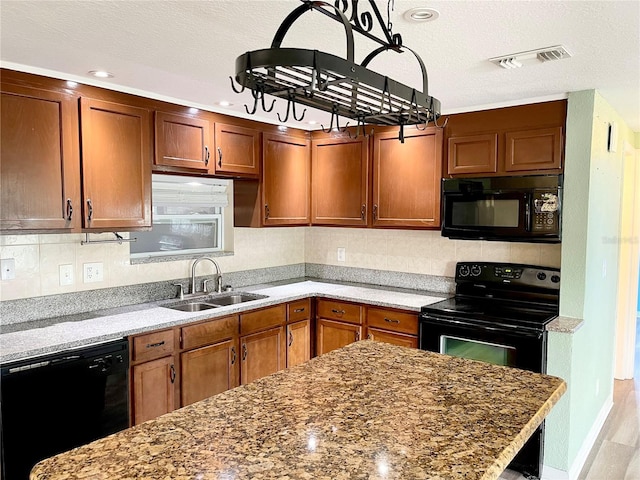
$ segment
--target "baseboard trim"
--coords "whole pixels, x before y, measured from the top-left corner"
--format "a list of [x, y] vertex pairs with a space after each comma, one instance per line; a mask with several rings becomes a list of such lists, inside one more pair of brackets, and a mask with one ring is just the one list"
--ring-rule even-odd
[[544, 465], [541, 477], [541, 480], [577, 480], [601, 430], [613, 406], [613, 398], [611, 394], [604, 403], [582, 445], [568, 472]]

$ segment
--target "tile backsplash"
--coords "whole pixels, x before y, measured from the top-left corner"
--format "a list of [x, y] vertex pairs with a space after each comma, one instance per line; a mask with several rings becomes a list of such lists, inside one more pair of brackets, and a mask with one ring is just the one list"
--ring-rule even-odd
[[[438, 231], [312, 227], [256, 228], [234, 228], [234, 254], [216, 258], [223, 272], [236, 272], [261, 268], [307, 263], [453, 277], [455, 262], [469, 260], [502, 261], [559, 267], [561, 247], [557, 245], [453, 240], [441, 237]], [[90, 290], [189, 277], [192, 260], [130, 264], [128, 243], [81, 245], [84, 234], [42, 234], [38, 235], [0, 235], [0, 258], [15, 258], [16, 279], [0, 281], [0, 300], [7, 300]], [[96, 262], [103, 263], [103, 282], [83, 283], [83, 264]], [[60, 286], [59, 265], [73, 265], [73, 285]], [[213, 274], [213, 268], [209, 263], [199, 265], [197, 275]], [[345, 262], [338, 262], [337, 248], [345, 248]], [[113, 234], [92, 235], [93, 239], [113, 239]]]

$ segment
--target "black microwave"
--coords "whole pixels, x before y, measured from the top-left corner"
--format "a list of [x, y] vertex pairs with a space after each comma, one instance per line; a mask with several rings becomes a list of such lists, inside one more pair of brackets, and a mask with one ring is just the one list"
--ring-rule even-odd
[[531, 176], [442, 179], [442, 236], [457, 239], [474, 239], [506, 241], [560, 243], [561, 237], [562, 185], [563, 179], [562, 175], [535, 175]]

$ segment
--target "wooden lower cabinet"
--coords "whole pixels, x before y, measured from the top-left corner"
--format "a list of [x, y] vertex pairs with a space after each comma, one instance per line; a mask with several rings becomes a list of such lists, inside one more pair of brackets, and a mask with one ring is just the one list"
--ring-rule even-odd
[[416, 336], [382, 330], [374, 328], [368, 328], [368, 333], [367, 338], [375, 341], [379, 341], [405, 347], [414, 348], [418, 348], [418, 340]]
[[362, 326], [356, 324], [336, 321], [319, 318], [316, 323], [317, 327], [317, 343], [316, 354], [320, 355], [345, 346], [362, 338]]
[[287, 325], [287, 368], [292, 367], [310, 360], [311, 356], [311, 320], [307, 319], [293, 323]]
[[170, 356], [132, 366], [133, 404], [133, 425], [138, 424], [172, 411], [175, 407], [175, 386], [176, 374], [174, 357]]
[[241, 337], [241, 363], [240, 374], [241, 384], [244, 385], [258, 379], [276, 372], [285, 368], [286, 362], [286, 354], [285, 331], [284, 326], [278, 326], [265, 331]]
[[238, 348], [236, 340], [228, 340], [181, 353], [181, 406], [185, 406], [233, 388], [238, 385]]

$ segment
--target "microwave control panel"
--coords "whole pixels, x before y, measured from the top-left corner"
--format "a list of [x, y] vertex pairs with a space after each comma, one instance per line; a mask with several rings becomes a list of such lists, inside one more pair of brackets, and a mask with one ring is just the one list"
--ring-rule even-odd
[[549, 233], [557, 232], [559, 229], [559, 198], [557, 190], [551, 191], [535, 190], [533, 193], [533, 213], [532, 230], [536, 232]]

